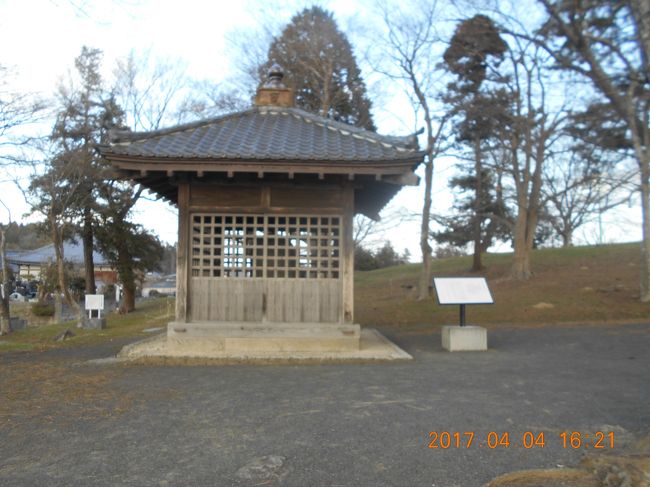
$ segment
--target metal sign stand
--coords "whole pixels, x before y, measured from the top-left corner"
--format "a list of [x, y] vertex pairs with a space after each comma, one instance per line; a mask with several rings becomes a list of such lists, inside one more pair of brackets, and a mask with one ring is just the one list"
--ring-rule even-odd
[[466, 322], [466, 304], [493, 304], [494, 302], [485, 278], [459, 278], [434, 278], [433, 281], [439, 305], [459, 305], [459, 326], [447, 325], [443, 326], [441, 335], [443, 348], [450, 351], [472, 351], [487, 350], [487, 332], [485, 328], [478, 326], [468, 326]]
[[[102, 329], [106, 327], [106, 317], [102, 318], [101, 313], [104, 308], [104, 296], [100, 294], [95, 295], [87, 294], [85, 297], [85, 308], [88, 312], [88, 318], [82, 321], [82, 328], [93, 329]], [[98, 315], [95, 318], [94, 314]]]

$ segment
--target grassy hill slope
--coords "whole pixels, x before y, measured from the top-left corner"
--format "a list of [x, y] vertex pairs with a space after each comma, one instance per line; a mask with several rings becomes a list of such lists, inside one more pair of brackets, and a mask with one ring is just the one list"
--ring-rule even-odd
[[[434, 260], [433, 275], [443, 277], [480, 275], [486, 277], [495, 301], [494, 305], [467, 306], [467, 319], [469, 324], [494, 325], [518, 325], [568, 323], [650, 321], [650, 304], [639, 303], [639, 244], [617, 244], [614, 245], [575, 247], [567, 249], [544, 249], [535, 251], [533, 257], [534, 277], [528, 281], [516, 281], [509, 278], [512, 254], [488, 254], [483, 261], [487, 269], [477, 275], [468, 271], [471, 265], [471, 257]], [[405, 327], [458, 324], [458, 306], [439, 306], [434, 298], [423, 301], [415, 301], [416, 286], [420, 268], [418, 263], [372, 271], [355, 273], [355, 321], [364, 325]]]

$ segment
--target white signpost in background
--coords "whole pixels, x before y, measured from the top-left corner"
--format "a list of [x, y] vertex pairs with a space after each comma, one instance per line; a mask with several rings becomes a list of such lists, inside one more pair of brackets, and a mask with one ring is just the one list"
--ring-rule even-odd
[[474, 278], [460, 277], [433, 278], [433, 282], [439, 305], [460, 305], [459, 326], [446, 325], [442, 327], [442, 347], [449, 351], [464, 351], [487, 350], [487, 331], [484, 327], [466, 325], [466, 315], [465, 306], [469, 304], [494, 304], [486, 279], [482, 277]]
[[93, 319], [93, 311], [97, 311], [97, 318], [101, 318], [101, 313], [104, 309], [104, 295], [100, 294], [93, 295], [91, 294], [85, 294], [85, 308], [88, 312], [88, 317]]
[[[88, 318], [83, 320], [81, 324], [82, 327], [88, 329], [102, 329], [106, 327], [106, 318], [102, 318], [101, 314], [104, 309], [104, 295], [100, 294], [85, 294], [85, 308], [88, 313]], [[93, 316], [94, 312], [97, 316]]]

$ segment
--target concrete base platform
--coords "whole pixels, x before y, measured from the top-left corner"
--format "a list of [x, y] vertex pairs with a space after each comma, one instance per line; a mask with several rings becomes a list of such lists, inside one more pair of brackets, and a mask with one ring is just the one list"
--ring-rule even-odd
[[326, 352], [353, 351], [359, 349], [360, 325], [356, 324], [310, 323], [282, 323], [266, 322], [262, 323], [240, 322], [198, 322], [184, 323], [170, 322], [167, 331], [167, 348], [183, 354], [222, 352], [243, 353], [254, 352]]
[[449, 351], [487, 351], [487, 330], [479, 326], [453, 326], [447, 325], [442, 327], [441, 333], [442, 347]]
[[10, 327], [11, 331], [23, 331], [25, 330], [27, 325], [27, 321], [24, 319], [16, 317], [10, 317]]
[[81, 327], [84, 329], [105, 329], [107, 324], [106, 318], [96, 318], [98, 317], [91, 318], [85, 317], [81, 323]]
[[324, 351], [306, 351], [252, 350], [240, 351], [195, 349], [191, 351], [178, 347], [172, 341], [171, 346], [166, 334], [159, 335], [125, 346], [118, 354], [118, 359], [140, 363], [199, 364], [235, 364], [239, 363], [278, 364], [288, 363], [292, 364], [311, 363], [319, 364], [326, 363], [367, 363], [412, 360], [411, 356], [374, 329], [362, 329], [360, 333], [359, 348], [354, 350]]

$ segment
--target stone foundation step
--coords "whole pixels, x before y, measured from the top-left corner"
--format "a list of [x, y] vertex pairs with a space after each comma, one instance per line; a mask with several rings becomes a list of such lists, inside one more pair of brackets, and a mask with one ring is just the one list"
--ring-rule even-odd
[[338, 351], [359, 350], [360, 326], [355, 324], [319, 323], [267, 323], [231, 322], [201, 322], [183, 323], [173, 322], [168, 325], [167, 339], [169, 347], [191, 351], [230, 351], [253, 352], [270, 351], [290, 352], [311, 351]]

